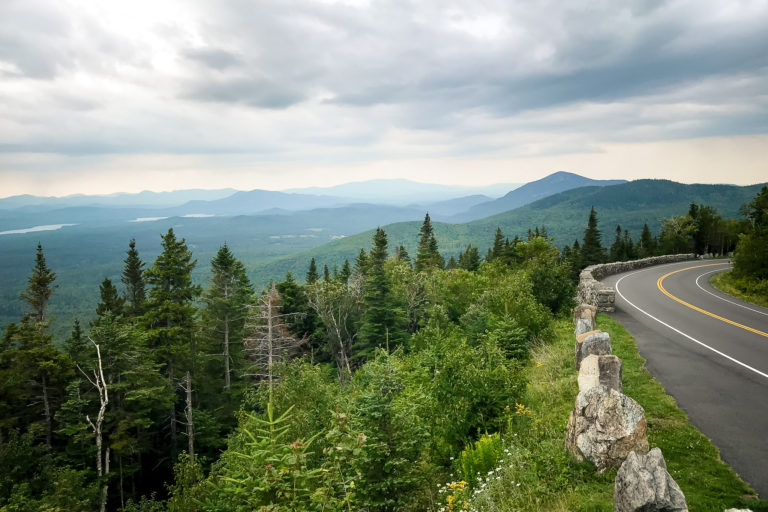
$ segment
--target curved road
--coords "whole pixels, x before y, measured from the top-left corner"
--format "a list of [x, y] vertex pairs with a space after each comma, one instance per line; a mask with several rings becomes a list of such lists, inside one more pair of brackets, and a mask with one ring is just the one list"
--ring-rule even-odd
[[612, 316], [626, 327], [636, 340], [640, 353], [647, 361], [647, 367], [688, 415], [692, 423], [711, 439], [720, 450], [722, 458], [763, 497], [768, 497], [768, 309], [738, 300], [713, 288], [708, 281], [713, 274], [731, 268], [728, 260], [699, 260], [658, 266], [608, 277], [602, 281], [616, 288], [616, 311]]

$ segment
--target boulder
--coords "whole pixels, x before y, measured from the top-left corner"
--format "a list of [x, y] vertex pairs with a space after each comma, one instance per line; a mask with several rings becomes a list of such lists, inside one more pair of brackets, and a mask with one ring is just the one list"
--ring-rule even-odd
[[565, 446], [578, 460], [588, 460], [594, 464], [599, 472], [611, 467], [619, 467], [631, 451], [643, 454], [648, 451], [648, 443], [646, 435], [646, 422], [643, 408], [631, 398], [613, 389], [609, 389], [604, 386], [596, 386], [578, 394], [574, 408], [568, 421]]
[[587, 336], [577, 337], [574, 349], [575, 352], [574, 359], [576, 369], [580, 368], [581, 361], [589, 355], [608, 355], [612, 354], [612, 350], [610, 340], [610, 335], [606, 332], [590, 332]]
[[576, 342], [580, 344], [588, 337], [593, 334], [595, 334], [603, 331], [597, 329], [589, 331], [576, 335]]
[[655, 448], [646, 455], [639, 455], [634, 452], [630, 452], [618, 472], [615, 480], [614, 495], [615, 512], [688, 512], [685, 498], [679, 486], [667, 471], [665, 461], [660, 449]]
[[597, 355], [591, 354], [581, 361], [578, 378], [579, 390], [581, 392], [597, 386], [603, 385], [607, 388], [622, 392], [622, 363], [621, 359], [614, 355]]
[[580, 318], [577, 320], [576, 327], [574, 333], [577, 336], [586, 332], [593, 331], [594, 329], [594, 325], [590, 318]]
[[574, 308], [574, 313], [573, 320], [575, 325], [580, 318], [584, 318], [591, 319], [591, 323], [594, 329], [595, 322], [595, 318], [597, 310], [596, 306], [590, 305], [591, 304], [582, 303]]

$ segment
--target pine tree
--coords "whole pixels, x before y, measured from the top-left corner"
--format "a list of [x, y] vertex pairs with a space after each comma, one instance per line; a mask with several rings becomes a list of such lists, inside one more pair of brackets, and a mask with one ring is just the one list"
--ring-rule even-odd
[[480, 262], [479, 252], [477, 248], [472, 246], [472, 244], [468, 244], [467, 248], [460, 256], [458, 262], [459, 267], [469, 271], [475, 271], [479, 268]]
[[146, 296], [144, 276], [144, 262], [139, 258], [139, 254], [135, 246], [135, 241], [133, 238], [129, 243], [129, 248], [126, 259], [124, 261], [124, 269], [122, 275], [121, 280], [125, 287], [124, 296], [126, 304], [125, 312], [127, 316], [135, 318], [141, 316], [144, 312], [143, 307]]
[[32, 274], [28, 279], [28, 288], [19, 296], [28, 303], [32, 309], [30, 313], [37, 323], [43, 324], [46, 319], [46, 309], [53, 291], [57, 286], [52, 284], [56, 278], [56, 274], [47, 267], [45, 258], [41, 244], [38, 243], [37, 248], [36, 259]]
[[406, 336], [405, 326], [406, 322], [404, 312], [395, 301], [391, 292], [391, 284], [385, 268], [385, 264], [387, 257], [387, 236], [383, 229], [378, 228], [374, 237], [365, 285], [365, 290], [363, 299], [365, 308], [357, 342], [353, 346], [353, 360], [361, 360], [371, 356], [376, 347], [392, 348], [403, 342]]
[[497, 227], [494, 238], [493, 244], [489, 251], [489, 257], [486, 258], [489, 262], [501, 257], [503, 253], [504, 249], [504, 238], [503, 233], [500, 227]]
[[400, 245], [397, 249], [396, 254], [396, 259], [405, 263], [411, 266], [411, 259], [404, 245]]
[[655, 239], [652, 235], [647, 224], [644, 224], [640, 239], [638, 243], [637, 252], [638, 250], [638, 257], [643, 258], [647, 257], [654, 256], [656, 252], [656, 243]]
[[446, 265], [446, 270], [452, 270], [456, 269], [461, 267], [460, 266], [456, 259], [454, 255], [451, 255], [447, 264]]
[[420, 231], [418, 248], [417, 252], [417, 256], [414, 267], [417, 272], [424, 271], [429, 271], [435, 269], [442, 269], [445, 265], [444, 258], [440, 255], [436, 238], [435, 237], [429, 214], [427, 212]]
[[325, 362], [329, 357], [325, 350], [325, 344], [320, 333], [315, 332], [319, 329], [319, 321], [315, 312], [309, 306], [307, 293], [304, 288], [296, 282], [292, 274], [288, 271], [284, 281], [276, 283], [276, 289], [281, 298], [281, 312], [290, 316], [290, 322], [288, 322], [288, 329], [298, 339], [308, 340], [308, 348], [314, 361]]
[[347, 283], [351, 274], [351, 267], [347, 258], [345, 260], [339, 275], [339, 280], [344, 283]]
[[307, 274], [306, 275], [306, 284], [311, 285], [317, 282], [319, 277], [315, 260], [314, 256], [310, 262]]
[[621, 225], [617, 225], [615, 233], [615, 238], [614, 242], [611, 246], [610, 251], [610, 261], [626, 261], [624, 256], [625, 252], [624, 245], [622, 237], [622, 230], [620, 226]]
[[601, 245], [601, 236], [598, 227], [597, 215], [593, 206], [589, 216], [587, 229], [586, 227], [581, 249], [582, 259], [582, 263], [584, 267], [604, 262], [604, 250]]
[[323, 275], [323, 280], [324, 282], [328, 282], [331, 280], [330, 273], [329, 269], [327, 264], [324, 264]]
[[211, 352], [219, 356], [211, 358], [219, 384], [215, 389], [222, 389], [228, 392], [232, 387], [232, 376], [238, 379], [242, 372], [243, 365], [242, 340], [244, 336], [244, 325], [247, 314], [246, 305], [252, 302], [253, 291], [244, 266], [232, 253], [225, 243], [211, 261], [211, 276], [208, 287], [202, 296], [206, 306], [202, 313], [204, 327], [212, 343]]
[[100, 296], [101, 300], [97, 307], [96, 312], [99, 318], [103, 317], [105, 314], [110, 313], [117, 317], [122, 316], [125, 304], [125, 299], [120, 297], [116, 288], [109, 278], [105, 278], [100, 286]]
[[[145, 274], [146, 281], [149, 286], [146, 308], [142, 321], [150, 337], [150, 345], [159, 361], [163, 363], [170, 387], [175, 389], [178, 376], [184, 375], [186, 370], [193, 367], [196, 357], [193, 336], [196, 312], [193, 302], [201, 293], [201, 287], [192, 283], [191, 273], [197, 263], [188, 249], [184, 239], [177, 240], [174, 231], [171, 227], [166, 235], [162, 236], [162, 252]], [[177, 434], [176, 403], [170, 405], [169, 423], [171, 459], [175, 461], [177, 453]]]
[[368, 255], [365, 250], [361, 248], [355, 263], [355, 272], [363, 276], [367, 274], [369, 263], [369, 259]]

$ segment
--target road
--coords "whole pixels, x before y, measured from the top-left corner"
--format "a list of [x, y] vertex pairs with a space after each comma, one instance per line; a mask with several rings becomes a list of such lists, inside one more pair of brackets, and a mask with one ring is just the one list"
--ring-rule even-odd
[[764, 498], [768, 498], [768, 310], [736, 299], [713, 288], [708, 281], [713, 274], [731, 268], [727, 260], [702, 260], [664, 265], [607, 277], [602, 281], [616, 288], [616, 311], [612, 316], [626, 327], [635, 339], [640, 353], [647, 361], [647, 368], [676, 400], [695, 426], [713, 441], [720, 450], [723, 459]]

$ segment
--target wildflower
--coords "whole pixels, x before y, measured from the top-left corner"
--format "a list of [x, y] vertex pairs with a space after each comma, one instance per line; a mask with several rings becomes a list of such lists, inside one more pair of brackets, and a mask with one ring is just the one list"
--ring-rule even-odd
[[539, 361], [538, 362], [537, 360], [536, 365], [537, 368], [542, 366], [544, 364]]

